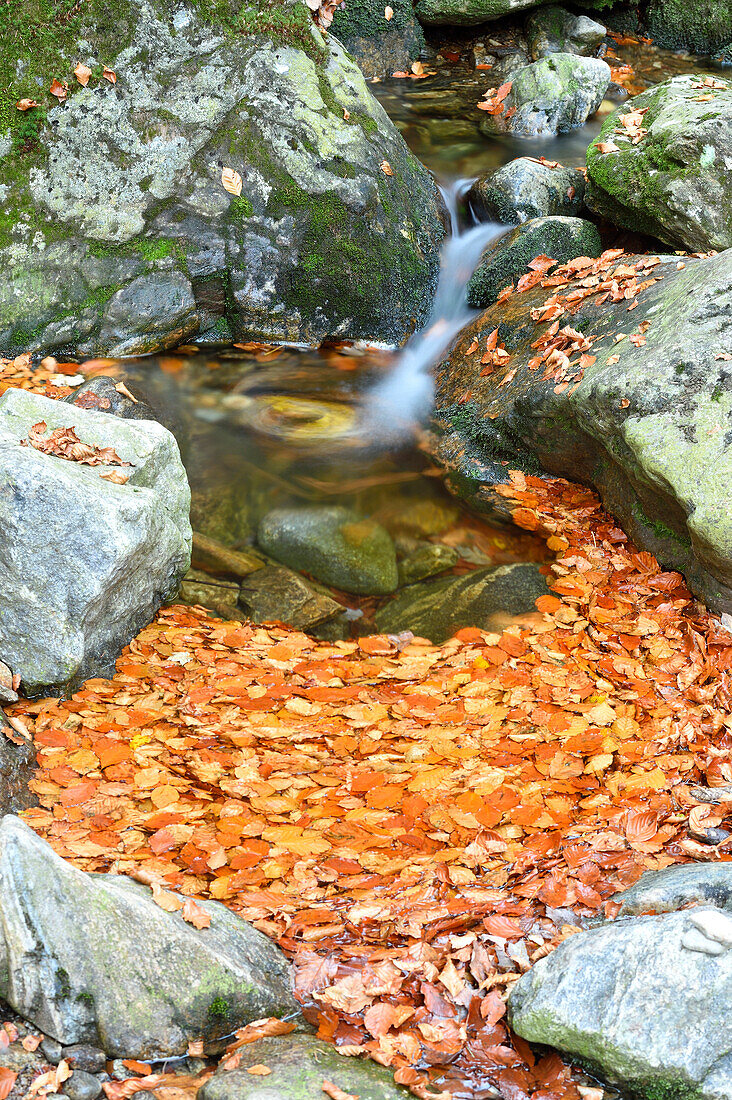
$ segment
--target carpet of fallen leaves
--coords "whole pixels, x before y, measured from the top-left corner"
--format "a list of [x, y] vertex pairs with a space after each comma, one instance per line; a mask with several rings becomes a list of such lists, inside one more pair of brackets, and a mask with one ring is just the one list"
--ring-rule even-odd
[[481, 1097], [494, 1085], [507, 1100], [576, 1100], [583, 1095], [557, 1055], [538, 1057], [506, 1027], [504, 997], [521, 973], [575, 930], [582, 915], [616, 915], [612, 896], [646, 870], [689, 859], [731, 859], [729, 843], [711, 846], [698, 840], [722, 822], [732, 803], [712, 805], [694, 795], [694, 783], [720, 788], [732, 782], [732, 635], [690, 596], [679, 573], [663, 571], [650, 554], [636, 550], [587, 488], [514, 475], [506, 490], [518, 525], [545, 535], [554, 554], [552, 596], [541, 597], [533, 626], [510, 626], [501, 636], [467, 628], [444, 645], [379, 636], [329, 644], [284, 627], [226, 623], [180, 605], [163, 610], [122, 655], [114, 680], [92, 679], [68, 701], [21, 702], [13, 711], [33, 731], [41, 768], [33, 785], [42, 805], [25, 818], [63, 856], [84, 869], [130, 873], [187, 896], [219, 898], [279, 942], [295, 962], [298, 994], [320, 1033], [349, 1055], [364, 1053], [389, 1066], [417, 1096]]

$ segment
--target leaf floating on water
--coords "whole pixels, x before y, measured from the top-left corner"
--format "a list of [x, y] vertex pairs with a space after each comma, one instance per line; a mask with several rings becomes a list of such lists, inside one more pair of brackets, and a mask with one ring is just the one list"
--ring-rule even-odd
[[92, 70], [82, 63], [79, 63], [74, 70], [74, 74], [81, 85], [86, 87], [92, 74]]
[[241, 195], [243, 183], [242, 178], [238, 171], [228, 167], [222, 168], [221, 181], [223, 186], [226, 191], [238, 197]]

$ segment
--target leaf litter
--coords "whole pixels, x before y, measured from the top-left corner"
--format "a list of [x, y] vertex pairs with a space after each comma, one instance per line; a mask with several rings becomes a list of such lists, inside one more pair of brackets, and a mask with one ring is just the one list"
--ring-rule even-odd
[[[11, 711], [32, 729], [40, 767], [32, 786], [41, 803], [24, 817], [64, 857], [85, 870], [122, 872], [149, 883], [166, 910], [172, 904], [199, 925], [197, 899], [219, 899], [278, 942], [294, 962], [297, 994], [307, 1017], [345, 1056], [366, 1055], [385, 1065], [418, 1097], [472, 1097], [490, 1085], [511, 1100], [577, 1100], [588, 1090], [555, 1053], [537, 1055], [506, 1026], [505, 996], [522, 973], [580, 928], [583, 917], [617, 915], [613, 895], [645, 871], [682, 861], [732, 859], [729, 832], [717, 828], [732, 814], [732, 633], [692, 598], [679, 573], [663, 570], [649, 553], [637, 551], [587, 488], [513, 473], [504, 493], [518, 525], [549, 540], [553, 594], [539, 598], [533, 620], [495, 634], [468, 627], [440, 647], [418, 638], [373, 637], [326, 643], [286, 627], [221, 622], [200, 608], [165, 607], [122, 654], [113, 680], [92, 679], [69, 700], [21, 701]], [[243, 1029], [222, 1063], [232, 1069], [248, 1029]], [[124, 1100], [116, 1083], [108, 1100]]]

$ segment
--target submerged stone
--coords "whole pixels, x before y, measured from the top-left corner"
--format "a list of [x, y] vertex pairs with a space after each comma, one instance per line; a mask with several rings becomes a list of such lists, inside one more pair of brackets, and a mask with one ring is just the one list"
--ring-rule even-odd
[[238, 596], [238, 606], [250, 620], [256, 623], [280, 622], [306, 632], [342, 614], [345, 608], [327, 594], [319, 591], [303, 577], [282, 566], [269, 565], [242, 580]]
[[459, 554], [454, 548], [439, 544], [428, 544], [420, 547], [401, 559], [398, 564], [398, 573], [400, 586], [412, 584], [442, 572], [454, 566], [459, 558]]
[[[57, 29], [53, 74], [71, 84], [67, 101], [60, 105], [47, 92], [50, 59], [23, 53], [34, 39], [32, 14], [11, 12], [0, 61], [9, 50], [8, 72], [15, 72], [10, 92], [0, 94], [0, 352], [48, 349], [119, 355], [145, 354], [203, 335], [209, 343], [225, 330], [227, 338], [318, 343], [327, 336], [376, 339], [399, 344], [427, 319], [438, 274], [445, 215], [440, 193], [426, 169], [415, 159], [335, 37], [320, 34], [302, 0], [275, 0], [265, 9], [228, 0], [213, 4], [182, 0], [173, 7], [160, 0], [86, 0]], [[81, 52], [93, 75], [82, 88], [72, 74]], [[14, 109], [21, 96], [40, 103], [25, 114]], [[116, 84], [102, 78], [98, 59], [115, 71]]]
[[395, 547], [386, 530], [375, 522], [343, 507], [314, 506], [305, 508], [279, 509], [272, 511], [260, 522], [257, 541], [265, 552], [292, 569], [309, 573], [318, 580], [348, 592], [366, 595], [382, 595], [394, 591], [398, 582]]
[[503, 629], [509, 617], [535, 611], [535, 600], [549, 591], [537, 564], [519, 563], [488, 568], [479, 568], [461, 576], [452, 576], [412, 585], [399, 592], [395, 599], [384, 605], [375, 615], [379, 632], [394, 634], [407, 630], [438, 644], [451, 637], [462, 627], [473, 626], [488, 630]]
[[577, 169], [543, 164], [530, 157], [522, 157], [511, 161], [494, 172], [475, 181], [470, 188], [467, 197], [471, 210], [479, 221], [497, 221], [509, 224], [518, 224], [537, 217], [558, 216], [577, 216], [582, 212], [585, 187], [584, 174]]
[[[686, 75], [676, 77], [639, 95], [607, 118], [597, 139], [590, 146], [587, 153], [588, 184], [586, 200], [589, 207], [621, 227], [653, 236], [674, 247], [693, 251], [720, 250], [732, 247], [732, 159], [728, 153], [732, 142], [732, 79], [715, 78], [716, 87], [705, 87], [702, 76]], [[619, 118], [631, 110], [644, 112], [640, 126], [648, 132], [634, 145]]]
[[72, 867], [53, 852], [52, 848], [17, 818], [9, 815], [0, 824], [0, 997], [29, 1022], [64, 1045], [91, 1043], [101, 1046], [109, 1057], [160, 1058], [184, 1054], [190, 1041], [202, 1038], [213, 1040], [256, 1018], [297, 1013], [287, 961], [273, 943], [218, 902], [196, 902], [210, 918], [211, 926], [201, 929], [156, 905], [149, 888], [119, 875], [87, 874]]
[[[0, 539], [3, 567], [0, 571], [0, 656], [20, 677], [26, 694], [51, 689], [68, 690], [90, 676], [110, 674], [122, 648], [150, 621], [162, 602], [174, 596], [190, 562], [191, 532], [189, 520], [190, 493], [175, 438], [156, 422], [127, 420], [10, 388], [0, 398]], [[129, 466], [89, 465], [48, 454], [24, 444], [32, 427], [41, 422], [50, 430], [73, 427], [82, 443], [113, 450]], [[115, 472], [128, 479], [123, 485], [107, 479]]]
[[476, 309], [485, 308], [495, 302], [500, 292], [529, 271], [528, 264], [538, 256], [546, 256], [556, 261], [555, 266], [581, 256], [596, 258], [602, 253], [602, 242], [598, 231], [592, 223], [578, 218], [560, 217], [544, 217], [525, 222], [486, 251], [468, 284], [467, 299], [470, 307]]

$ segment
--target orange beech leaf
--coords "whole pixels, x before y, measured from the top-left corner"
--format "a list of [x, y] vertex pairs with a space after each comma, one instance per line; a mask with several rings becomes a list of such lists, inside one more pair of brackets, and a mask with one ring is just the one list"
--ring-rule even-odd
[[322, 1085], [322, 1091], [333, 1100], [359, 1100], [358, 1094], [348, 1093], [335, 1084], [327, 1080], [323, 1080]]
[[17, 1072], [5, 1067], [0, 1067], [0, 1100], [6, 1100], [14, 1086], [18, 1076]]
[[211, 917], [205, 910], [192, 899], [189, 898], [184, 901], [181, 911], [181, 915], [184, 920], [192, 924], [198, 929], [208, 928], [211, 923]]
[[629, 843], [642, 843], [652, 840], [658, 830], [658, 814], [649, 810], [631, 810], [627, 815], [625, 827], [625, 833]]

